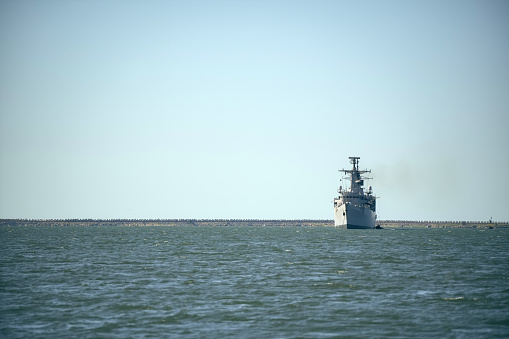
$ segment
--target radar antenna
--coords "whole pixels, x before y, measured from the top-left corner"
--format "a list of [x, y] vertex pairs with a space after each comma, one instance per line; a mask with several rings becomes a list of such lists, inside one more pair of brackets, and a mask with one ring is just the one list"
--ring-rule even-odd
[[363, 191], [362, 188], [364, 181], [363, 179], [367, 179], [369, 178], [364, 178], [360, 175], [366, 173], [371, 173], [371, 170], [359, 170], [358, 165], [358, 164], [360, 157], [359, 157], [351, 156], [353, 157], [349, 157], [350, 161], [350, 162], [353, 166], [351, 170], [347, 170], [343, 169], [338, 171], [343, 172], [346, 174], [350, 174], [351, 185], [350, 186], [350, 191], [360, 192], [362, 194]]

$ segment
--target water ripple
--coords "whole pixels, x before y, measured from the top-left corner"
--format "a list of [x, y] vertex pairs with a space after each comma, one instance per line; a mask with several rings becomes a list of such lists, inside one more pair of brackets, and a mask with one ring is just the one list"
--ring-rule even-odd
[[449, 230], [403, 230], [363, 231], [328, 228], [282, 227], [16, 227], [3, 226], [0, 230], [0, 337], [18, 338], [31, 337], [162, 337], [183, 338], [266, 337], [299, 338], [352, 337], [501, 338], [509, 336], [509, 286], [508, 282], [509, 230], [497, 229], [481, 232], [467, 229]]

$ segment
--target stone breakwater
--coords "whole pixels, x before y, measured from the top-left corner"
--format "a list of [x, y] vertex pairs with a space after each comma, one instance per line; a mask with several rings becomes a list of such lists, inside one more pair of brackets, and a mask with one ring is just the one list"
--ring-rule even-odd
[[[266, 220], [262, 219], [0, 219], [0, 226], [28, 226], [32, 225], [49, 226], [302, 226], [321, 226], [334, 227], [333, 220], [308, 219], [297, 220], [275, 219]], [[419, 221], [397, 220], [378, 220], [375, 224], [385, 228], [504, 228], [509, 227], [509, 222], [485, 221]]]

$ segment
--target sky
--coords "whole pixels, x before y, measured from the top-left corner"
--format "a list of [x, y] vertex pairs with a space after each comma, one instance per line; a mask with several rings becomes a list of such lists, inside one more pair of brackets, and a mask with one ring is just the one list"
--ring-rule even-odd
[[0, 6], [0, 218], [77, 218], [316, 219], [333, 219], [333, 202], [342, 176], [338, 169], [350, 169], [349, 156], [360, 156], [360, 168], [373, 170], [367, 183], [378, 197], [377, 210], [379, 220], [509, 220], [509, 2], [492, 0], [360, 1], [261, 1], [161, 1], [79, 1], [1, 1]]

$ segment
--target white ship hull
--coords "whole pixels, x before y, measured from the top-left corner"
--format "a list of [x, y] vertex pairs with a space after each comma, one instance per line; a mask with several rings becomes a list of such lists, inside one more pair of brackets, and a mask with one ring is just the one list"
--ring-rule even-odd
[[339, 228], [352, 229], [374, 229], [375, 227], [376, 213], [369, 208], [363, 207], [359, 207], [352, 204], [343, 204], [334, 208], [334, 214], [335, 226]]

